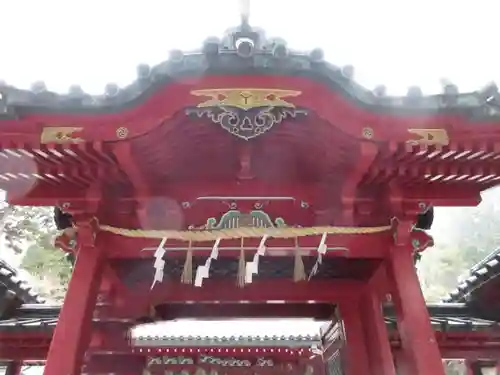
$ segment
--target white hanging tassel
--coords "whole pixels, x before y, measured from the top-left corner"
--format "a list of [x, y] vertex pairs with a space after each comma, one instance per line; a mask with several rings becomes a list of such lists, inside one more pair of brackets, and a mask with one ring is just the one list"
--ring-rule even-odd
[[155, 260], [153, 267], [154, 267], [155, 271], [153, 281], [151, 288], [152, 290], [156, 283], [156, 282], [160, 282], [160, 284], [163, 280], [165, 261], [163, 260], [163, 256], [164, 256], [166, 252], [164, 248], [164, 246], [167, 240], [167, 238], [163, 238], [160, 243], [154, 254]]
[[210, 255], [208, 259], [206, 261], [204, 265], [198, 266], [196, 273], [194, 284], [195, 287], [201, 287], [204, 279], [209, 277], [210, 266], [211, 264], [212, 259], [217, 259], [218, 257], [218, 247], [220, 242], [220, 238], [218, 238], [215, 242]]
[[295, 238], [295, 254], [294, 267], [294, 271], [293, 276], [294, 282], [302, 281], [306, 279], [305, 269], [303, 261], [300, 252], [300, 248], [298, 242], [298, 238]]
[[192, 284], [193, 282], [192, 260], [192, 243], [193, 242], [189, 241], [188, 249], [186, 254], [186, 258], [183, 270], [181, 277], [181, 283], [188, 284]]
[[242, 237], [241, 239], [240, 252], [240, 256], [238, 265], [237, 280], [237, 285], [242, 288], [245, 284], [245, 271], [246, 273], [245, 261], [244, 246], [243, 248], [244, 243], [244, 239]]

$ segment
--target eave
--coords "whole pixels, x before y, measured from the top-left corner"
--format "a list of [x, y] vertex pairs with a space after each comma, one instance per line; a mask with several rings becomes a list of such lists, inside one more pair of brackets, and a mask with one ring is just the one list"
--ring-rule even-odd
[[475, 119], [498, 119], [500, 114], [498, 91], [496, 85], [489, 85], [482, 90], [466, 93], [459, 93], [457, 87], [451, 84], [445, 85], [441, 94], [424, 96], [418, 88], [412, 87], [405, 96], [387, 96], [381, 86], [373, 90], [368, 90], [356, 82], [352, 76], [352, 67], [340, 68], [321, 59], [319, 60], [303, 51], [290, 51], [287, 57], [278, 61], [271, 51], [264, 48], [256, 50], [252, 59], [246, 60], [238, 56], [236, 49], [227, 46], [219, 52], [219, 58], [211, 58], [201, 51], [181, 53], [152, 67], [143, 64], [138, 66], [136, 80], [125, 87], [120, 88], [113, 84], [107, 84], [105, 93], [101, 95], [89, 95], [76, 86], [72, 86], [66, 95], [47, 90], [43, 82], [36, 82], [30, 90], [24, 90], [5, 84], [0, 87], [3, 119], [12, 119], [33, 114], [103, 116], [109, 117], [115, 114], [130, 110], [144, 103], [156, 92], [163, 87], [183, 79], [188, 80], [205, 76], [235, 76], [247, 74], [250, 70], [253, 76], [274, 77], [292, 76], [304, 78], [324, 84], [331, 90], [337, 92], [354, 105], [376, 113], [389, 113], [399, 116], [434, 116], [444, 114], [465, 115]]
[[[487, 331], [500, 333], [500, 324], [494, 321], [474, 317], [472, 310], [464, 303], [442, 303], [440, 304], [431, 304], [427, 306], [429, 312], [431, 316], [431, 323], [436, 331], [449, 332], [468, 332]], [[17, 314], [7, 319], [0, 320], [0, 332], [6, 333], [39, 332], [45, 332], [50, 333], [56, 326], [61, 307], [57, 305], [25, 305], [17, 310]], [[158, 340], [173, 341], [178, 340], [182, 341], [191, 340], [214, 340], [221, 343], [230, 340], [234, 340], [242, 337], [248, 341], [265, 341], [266, 337], [273, 340], [314, 340], [316, 335], [296, 336], [261, 336], [257, 335], [248, 336], [234, 336], [206, 337], [189, 335], [183, 336], [176, 336], [160, 335], [139, 337], [138, 340]], [[396, 319], [393, 307], [389, 305], [384, 307], [385, 321], [390, 332], [396, 329]], [[105, 320], [95, 319], [95, 324], [105, 324]], [[218, 318], [212, 314], [211, 319]]]
[[[314, 335], [293, 336], [279, 335], [258, 336], [258, 334], [249, 336], [241, 335], [210, 337], [188, 335], [165, 335], [160, 332], [157, 336], [145, 336], [135, 338], [134, 347], [124, 346], [110, 348], [98, 346], [91, 347], [93, 355], [107, 355], [109, 360], [114, 360], [131, 352], [140, 355], [149, 355], [155, 353], [160, 356], [193, 351], [200, 352], [214, 352], [239, 349], [249, 353], [260, 354], [273, 351], [279, 353], [291, 355], [307, 356], [311, 347], [315, 345], [321, 346], [321, 337]], [[438, 304], [427, 306], [432, 315], [431, 320], [443, 358], [492, 359], [499, 359], [500, 333], [498, 323], [472, 317], [469, 308], [463, 304]], [[32, 306], [23, 306], [19, 311], [19, 316], [7, 321], [0, 321], [0, 340], [5, 358], [39, 360], [45, 359], [58, 316], [59, 306]], [[395, 354], [402, 348], [391, 307], [385, 307], [385, 319], [392, 348]], [[96, 328], [106, 324], [105, 320], [93, 321]], [[110, 321], [111, 326], [117, 323]], [[109, 355], [111, 350], [115, 355]], [[117, 332], [123, 332], [120, 328]]]
[[471, 299], [474, 295], [479, 293], [486, 285], [496, 279], [500, 271], [500, 248], [490, 253], [484, 260], [473, 266], [463, 278], [463, 281], [459, 283], [456, 289], [443, 299], [444, 302], [465, 302]]
[[33, 287], [19, 277], [18, 271], [9, 265], [4, 261], [0, 259], [0, 306], [4, 306], [0, 311], [0, 319], [2, 314], [10, 310], [10, 306], [18, 307], [22, 304], [37, 304], [45, 302], [37, 293], [33, 291]]

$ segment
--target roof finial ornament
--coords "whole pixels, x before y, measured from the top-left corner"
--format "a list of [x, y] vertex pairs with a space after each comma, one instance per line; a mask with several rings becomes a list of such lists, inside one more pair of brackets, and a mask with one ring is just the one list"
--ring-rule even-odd
[[240, 8], [241, 26], [241, 30], [244, 31], [249, 31], [250, 27], [249, 21], [250, 13], [250, 0], [240, 0]]

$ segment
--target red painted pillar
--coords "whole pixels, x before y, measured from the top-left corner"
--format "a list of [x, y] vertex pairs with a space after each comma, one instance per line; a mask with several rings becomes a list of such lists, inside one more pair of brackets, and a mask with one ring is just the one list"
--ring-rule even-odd
[[[398, 321], [398, 328], [404, 352], [404, 357], [408, 365], [408, 375], [445, 375], [440, 353], [432, 327], [414, 264], [412, 249], [409, 241], [401, 241], [398, 245], [394, 245], [390, 251], [388, 265], [388, 276], [393, 288], [392, 297]], [[411, 229], [407, 228], [408, 234]]]
[[368, 357], [366, 349], [365, 339], [362, 322], [362, 316], [360, 310], [360, 306], [359, 293], [355, 293], [358, 295], [354, 295], [348, 300], [339, 301], [340, 318], [341, 317], [344, 328], [346, 339], [346, 343], [343, 351], [345, 354], [343, 357], [343, 365], [346, 375], [365, 375], [370, 374]]
[[94, 232], [90, 226], [79, 226], [78, 237], [80, 245], [70, 283], [48, 353], [46, 365], [44, 371], [44, 375], [80, 375], [84, 355], [90, 341], [92, 320], [92, 314], [95, 306], [104, 264], [101, 249], [94, 245]]
[[478, 370], [474, 367], [475, 365], [475, 363], [473, 361], [469, 360], [465, 360], [464, 362], [465, 370], [466, 370], [464, 375], [476, 375], [477, 371]]
[[408, 366], [408, 362], [406, 358], [405, 354], [403, 350], [399, 350], [394, 353], [396, 372], [397, 375], [406, 375], [411, 373]]
[[6, 367], [5, 375], [21, 375], [22, 363], [18, 361], [11, 361], [13, 362], [9, 362]]
[[374, 290], [372, 285], [367, 285], [366, 291], [362, 294], [360, 302], [360, 309], [363, 324], [369, 362], [372, 375], [396, 375], [395, 366], [384, 317], [381, 302], [378, 293]]

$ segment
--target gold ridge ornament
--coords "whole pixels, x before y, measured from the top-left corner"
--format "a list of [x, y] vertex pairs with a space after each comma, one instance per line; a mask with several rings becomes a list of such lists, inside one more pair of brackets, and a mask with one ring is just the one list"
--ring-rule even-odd
[[70, 143], [80, 143], [85, 141], [76, 135], [76, 133], [81, 133], [84, 129], [81, 127], [44, 127], [41, 134], [40, 143], [44, 144], [53, 143], [61, 144]]
[[433, 129], [408, 129], [408, 132], [419, 137], [420, 138], [407, 140], [406, 143], [409, 151], [412, 151], [413, 146], [420, 146], [421, 150], [424, 150], [431, 146], [432, 146], [439, 150], [444, 146], [449, 146], [449, 139], [447, 131], [445, 129], [435, 128]]
[[256, 88], [237, 88], [225, 89], [216, 89], [195, 90], [190, 93], [195, 96], [211, 98], [203, 101], [194, 108], [187, 109], [186, 114], [200, 118], [206, 117], [236, 137], [246, 140], [254, 138], [268, 131], [275, 125], [280, 123], [286, 118], [295, 118], [299, 115], [307, 115], [307, 110], [297, 109], [294, 104], [285, 100], [286, 97], [296, 97], [300, 95], [300, 91], [276, 89]]
[[246, 110], [253, 108], [264, 107], [282, 107], [295, 108], [295, 105], [282, 99], [285, 97], [294, 97], [298, 96], [302, 93], [299, 91], [276, 89], [248, 88], [236, 88], [232, 89], [218, 89], [196, 90], [191, 92], [192, 95], [199, 96], [211, 97], [211, 99], [197, 105], [198, 108], [214, 107], [229, 106]]

